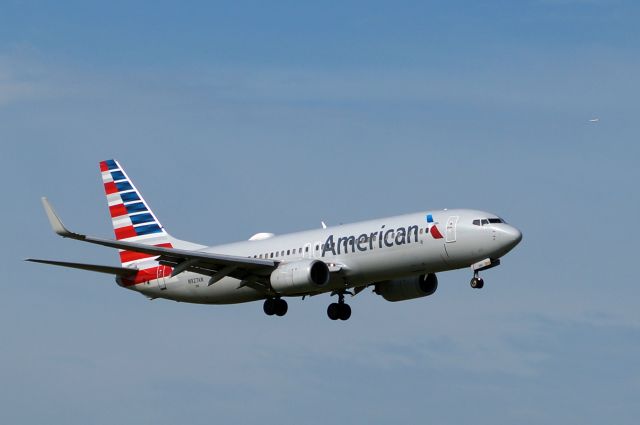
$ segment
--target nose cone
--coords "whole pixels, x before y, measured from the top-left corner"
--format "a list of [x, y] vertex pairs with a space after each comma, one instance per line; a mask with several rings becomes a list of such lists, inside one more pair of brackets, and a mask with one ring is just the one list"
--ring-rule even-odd
[[510, 225], [506, 225], [501, 229], [500, 236], [500, 241], [504, 248], [505, 252], [507, 252], [514, 248], [522, 239], [522, 233], [515, 227]]

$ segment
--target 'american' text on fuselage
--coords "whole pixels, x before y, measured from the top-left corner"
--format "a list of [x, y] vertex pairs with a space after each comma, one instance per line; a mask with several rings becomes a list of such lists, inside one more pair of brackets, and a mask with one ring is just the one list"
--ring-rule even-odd
[[339, 237], [336, 244], [333, 234], [328, 237], [322, 248], [322, 258], [328, 253], [335, 255], [345, 254], [349, 253], [349, 248], [353, 254], [357, 251], [362, 252], [375, 249], [374, 248], [377, 239], [377, 248], [390, 247], [403, 244], [412, 243], [412, 236], [414, 242], [418, 242], [419, 225], [415, 225], [384, 230], [386, 225], [383, 225], [379, 231], [360, 234], [357, 238], [353, 235]]

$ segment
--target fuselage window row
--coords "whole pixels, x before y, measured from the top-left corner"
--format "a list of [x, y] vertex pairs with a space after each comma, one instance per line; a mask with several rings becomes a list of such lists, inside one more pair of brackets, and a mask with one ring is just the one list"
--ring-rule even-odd
[[[272, 258], [285, 257], [285, 250], [282, 250], [269, 253], [253, 255], [253, 258], [258, 258], [263, 259]], [[473, 220], [473, 224], [478, 226], [493, 223], [504, 223], [503, 219], [479, 219], [477, 220]], [[296, 255], [297, 252], [299, 255], [303, 255], [303, 248], [286, 249], [286, 256]], [[368, 242], [369, 238], [375, 242], [377, 234], [375, 234], [370, 237], [366, 235], [361, 236], [361, 241], [364, 243]], [[428, 235], [429, 231], [428, 227], [424, 228], [419, 228], [419, 235]], [[315, 244], [315, 251], [324, 250], [325, 248], [325, 244]], [[309, 252], [309, 246], [306, 246], [304, 250], [305, 254]], [[348, 243], [353, 246], [354, 240], [350, 240]]]

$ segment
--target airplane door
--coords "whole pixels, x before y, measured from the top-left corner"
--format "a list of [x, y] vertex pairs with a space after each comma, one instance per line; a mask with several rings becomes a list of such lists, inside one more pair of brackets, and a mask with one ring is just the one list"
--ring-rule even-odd
[[459, 216], [452, 216], [448, 218], [446, 226], [446, 234], [445, 239], [447, 243], [451, 243], [456, 241], [456, 231], [457, 223], [459, 219]]
[[157, 269], [157, 280], [159, 289], [164, 290], [166, 289], [166, 285], [165, 276], [167, 274], [166, 269], [168, 269], [167, 267], [160, 265], [159, 265]]

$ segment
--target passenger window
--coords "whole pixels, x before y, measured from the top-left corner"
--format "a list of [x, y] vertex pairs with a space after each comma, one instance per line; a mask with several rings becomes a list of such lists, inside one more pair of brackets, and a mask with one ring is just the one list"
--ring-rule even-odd
[[284, 256], [284, 252], [286, 251], [282, 250], [281, 252], [281, 256]]
[[290, 253], [290, 250], [287, 250], [287, 255], [290, 255], [291, 251]]
[[271, 254], [270, 252], [270, 257], [273, 258], [274, 256], [273, 251]]
[[307, 247], [309, 246], [305, 247], [305, 252], [309, 252], [309, 247]]

